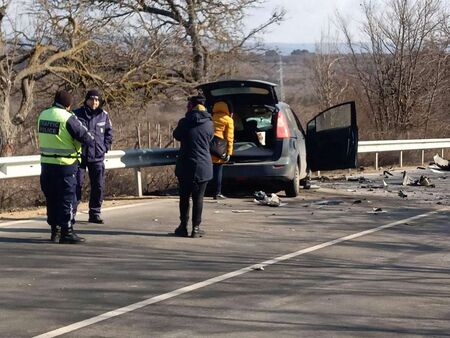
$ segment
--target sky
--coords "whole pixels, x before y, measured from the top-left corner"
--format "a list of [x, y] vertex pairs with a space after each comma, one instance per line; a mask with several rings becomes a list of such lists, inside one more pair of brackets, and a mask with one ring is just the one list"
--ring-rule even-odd
[[282, 7], [287, 11], [285, 19], [280, 25], [270, 27], [267, 33], [263, 35], [264, 42], [295, 43], [314, 43], [320, 41], [322, 31], [327, 32], [329, 26], [332, 33], [337, 30], [331, 21], [337, 9], [349, 23], [352, 34], [356, 41], [363, 39], [358, 33], [358, 26], [363, 17], [361, 7], [362, 0], [267, 0], [263, 8], [250, 11], [247, 23], [248, 27], [256, 26], [269, 17], [274, 9]]

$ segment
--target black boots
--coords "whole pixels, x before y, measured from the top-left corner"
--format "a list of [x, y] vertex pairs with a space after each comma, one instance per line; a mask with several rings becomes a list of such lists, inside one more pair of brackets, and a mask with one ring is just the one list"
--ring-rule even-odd
[[180, 237], [188, 237], [188, 231], [186, 226], [181, 224], [175, 229], [174, 234], [175, 236]]
[[[180, 224], [175, 230], [174, 233], [175, 236], [180, 237], [189, 237], [187, 226], [183, 225]], [[200, 230], [199, 226], [193, 226], [192, 232], [190, 237], [195, 238], [204, 237], [202, 236], [206, 233], [202, 230]]]
[[91, 223], [104, 224], [104, 220], [99, 216], [101, 215], [90, 215], [88, 221], [89, 222]]
[[191, 236], [192, 238], [196, 238], [203, 237], [205, 235], [205, 231], [201, 230], [200, 230], [199, 226], [193, 226], [192, 233], [191, 231]]
[[85, 239], [81, 237], [78, 236], [73, 230], [74, 229], [69, 229], [61, 232], [61, 237], [59, 241], [60, 244], [77, 244], [85, 242]]
[[61, 236], [61, 228], [58, 226], [51, 226], [51, 234], [50, 241], [55, 243], [59, 243], [58, 242]]

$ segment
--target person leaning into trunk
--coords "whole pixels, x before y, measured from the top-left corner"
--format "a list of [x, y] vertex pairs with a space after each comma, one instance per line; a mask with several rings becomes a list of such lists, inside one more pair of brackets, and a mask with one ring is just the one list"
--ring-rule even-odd
[[94, 142], [94, 138], [70, 110], [72, 103], [72, 95], [65, 91], [58, 91], [55, 96], [53, 106], [41, 112], [38, 118], [38, 133], [41, 156], [41, 167], [40, 184], [46, 199], [47, 221], [51, 228], [51, 241], [55, 242], [59, 240], [60, 244], [73, 244], [84, 242], [84, 238], [79, 237], [73, 230], [73, 208], [75, 203], [76, 175], [78, 168], [81, 149], [81, 143], [89, 145]]
[[232, 116], [232, 112], [231, 105], [224, 101], [219, 101], [214, 104], [212, 116], [214, 127], [214, 136], [226, 141], [227, 144], [225, 156], [219, 157], [212, 154], [213, 168], [213, 178], [214, 192], [213, 199], [223, 199], [227, 198], [221, 193], [222, 186], [223, 164], [228, 162], [233, 151], [234, 133], [234, 122]]
[[90, 181], [89, 216], [88, 222], [103, 224], [104, 222], [101, 216], [101, 208], [104, 194], [105, 172], [104, 158], [106, 153], [110, 150], [113, 138], [112, 133], [112, 124], [108, 114], [102, 107], [101, 93], [96, 90], [89, 90], [86, 95], [83, 107], [75, 110], [74, 113], [83, 124], [95, 138], [95, 143], [83, 146], [82, 151], [82, 159], [80, 168], [77, 174], [77, 205], [81, 199], [81, 195], [86, 169], [87, 167]]
[[192, 211], [192, 228], [191, 237], [195, 238], [202, 236], [204, 232], [199, 230], [202, 219], [203, 200], [207, 184], [213, 176], [212, 161], [210, 151], [210, 141], [212, 140], [214, 130], [211, 115], [204, 106], [206, 99], [202, 96], [193, 96], [188, 99], [186, 115], [179, 122], [173, 133], [174, 138], [180, 142], [180, 149], [176, 165], [175, 171], [179, 184], [179, 190], [180, 198], [179, 202], [180, 224], [175, 230], [174, 235], [182, 237], [188, 237], [188, 232], [187, 227], [189, 219], [190, 207], [190, 198], [192, 197], [193, 206]]

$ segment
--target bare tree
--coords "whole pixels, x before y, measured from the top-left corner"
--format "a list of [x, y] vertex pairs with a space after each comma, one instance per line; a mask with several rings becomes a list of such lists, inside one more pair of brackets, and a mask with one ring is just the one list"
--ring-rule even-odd
[[365, 17], [364, 32], [369, 43], [359, 45], [354, 43], [346, 23], [340, 17], [340, 25], [350, 51], [350, 61], [362, 93], [367, 101], [374, 126], [380, 135], [407, 133], [411, 129], [420, 127], [427, 128], [427, 123], [439, 108], [436, 105], [436, 96], [444, 87], [444, 82], [448, 76], [448, 52], [444, 52], [450, 40], [444, 30], [449, 24], [448, 8], [439, 0], [414, 1], [410, 0], [387, 0], [381, 9], [377, 9], [371, 1], [364, 1], [363, 6]]
[[232, 53], [243, 46], [247, 41], [267, 27], [282, 20], [284, 14], [283, 10], [273, 12], [272, 16], [262, 25], [244, 33], [243, 22], [247, 10], [262, 4], [265, 0], [134, 0], [91, 0], [92, 3], [99, 4], [109, 18], [128, 18], [130, 22], [137, 20], [137, 16], [147, 22], [151, 22], [154, 29], [171, 34], [176, 33], [177, 37], [173, 41], [179, 49], [186, 45], [190, 50], [190, 74], [186, 74], [183, 70], [173, 69], [177, 73], [185, 77], [188, 82], [204, 80], [208, 75], [211, 54], [220, 55], [224, 52]]
[[[86, 75], [96, 79], [96, 75], [90, 72], [80, 56], [90, 43], [81, 30], [81, 23], [76, 19], [75, 15], [79, 8], [69, 7], [65, 1], [49, 1], [39, 0], [36, 4], [32, 13], [35, 23], [33, 29], [28, 32], [11, 32], [8, 37], [3, 33], [0, 38], [0, 155], [10, 155], [13, 151], [13, 139], [18, 131], [18, 126], [23, 124], [33, 107], [36, 83], [49, 75], [68, 80], [75, 73]], [[9, 1], [3, 1], [0, 7], [2, 21], [6, 17]], [[13, 98], [19, 98], [20, 104], [12, 105]]]
[[343, 67], [341, 63], [344, 57], [339, 51], [336, 38], [331, 38], [329, 33], [326, 35], [322, 33], [320, 42], [316, 44], [314, 56], [309, 66], [312, 71], [312, 80], [315, 93], [318, 98], [321, 108], [324, 109], [334, 105], [340, 103], [348, 88], [348, 81], [343, 74], [342, 69]]

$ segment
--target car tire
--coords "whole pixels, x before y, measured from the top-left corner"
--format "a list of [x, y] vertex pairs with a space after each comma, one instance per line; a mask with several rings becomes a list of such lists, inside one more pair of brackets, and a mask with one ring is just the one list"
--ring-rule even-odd
[[299, 195], [300, 191], [300, 169], [298, 164], [297, 163], [295, 170], [293, 180], [289, 181], [285, 189], [285, 193], [287, 197], [296, 197]]

